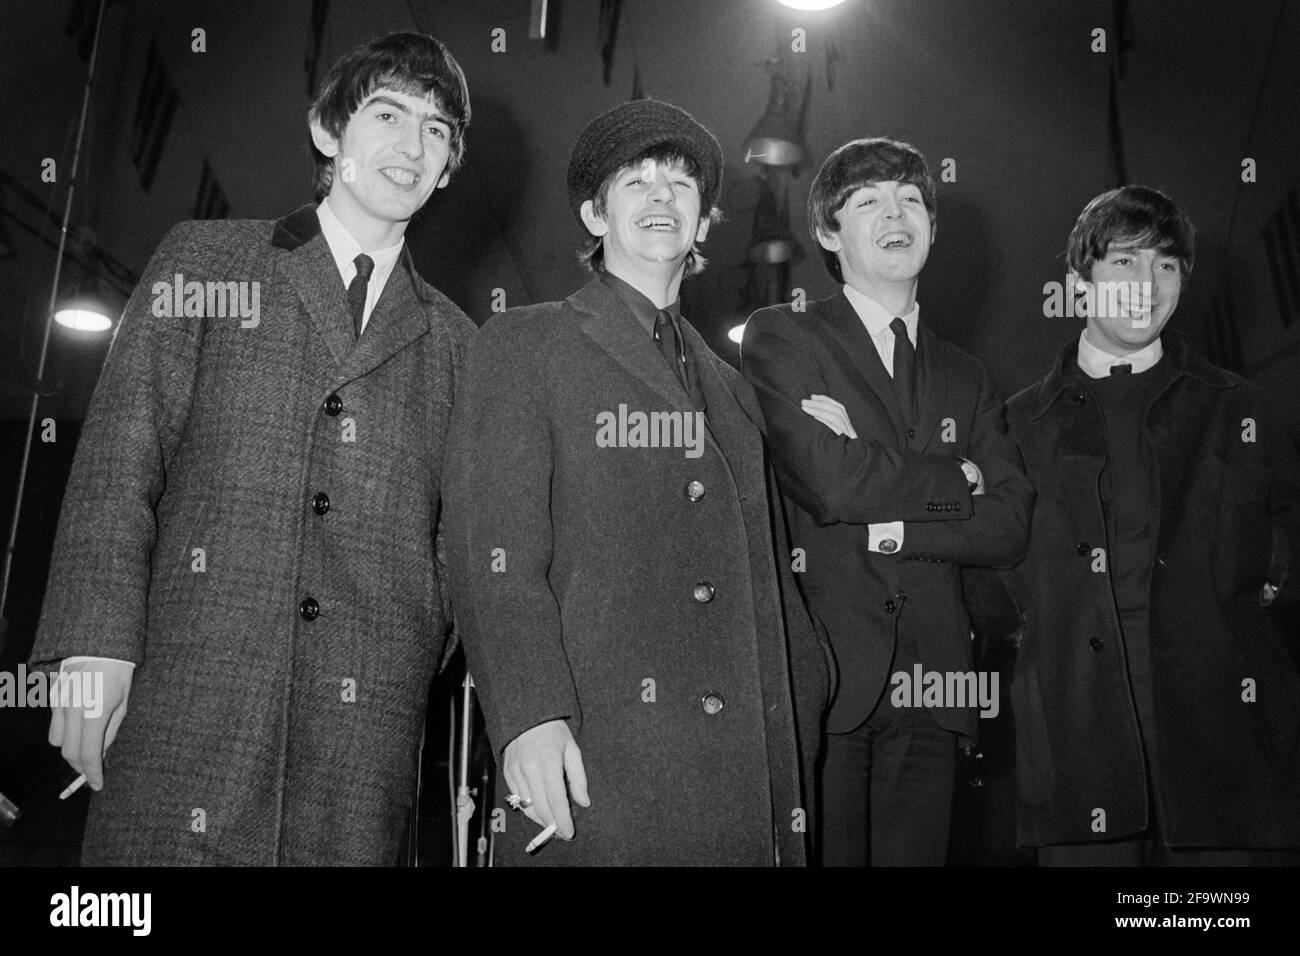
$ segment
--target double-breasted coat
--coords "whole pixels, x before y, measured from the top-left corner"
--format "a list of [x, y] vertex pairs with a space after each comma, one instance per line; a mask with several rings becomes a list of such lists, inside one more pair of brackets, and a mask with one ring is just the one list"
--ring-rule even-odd
[[[312, 205], [279, 222], [191, 222], [176, 226], [158, 249], [126, 309], [88, 413], [64, 502], [34, 660], [88, 655], [136, 662], [126, 719], [105, 760], [105, 789], [92, 800], [82, 859], [91, 864], [383, 864], [396, 862], [408, 822], [429, 684], [446, 645], [447, 599], [435, 547], [444, 441], [458, 365], [475, 327], [450, 301], [420, 279], [404, 249], [360, 340], [354, 340], [342, 282]], [[175, 315], [174, 285], [208, 281], [252, 284], [231, 289], [260, 307], [246, 319], [206, 300]]]
[[[485, 324], [471, 350], [456, 398], [445, 483], [449, 562], [457, 624], [497, 755], [519, 733], [551, 719], [566, 719], [582, 752], [592, 807], [572, 805], [576, 834], [572, 843], [553, 839], [530, 858], [522, 850], [540, 828], [510, 811], [495, 857], [499, 864], [740, 865], [804, 864], [812, 803], [802, 789], [801, 758], [810, 784], [830, 670], [827, 652], [797, 596], [760, 432], [758, 404], [742, 377], [713, 354], [687, 321], [681, 325], [707, 400], [707, 425], [697, 457], [682, 447], [611, 447], [597, 439], [603, 421], [620, 412], [693, 414], [690, 399], [644, 329], [612, 290], [594, 280], [568, 299], [509, 311]], [[497, 805], [504, 808], [505, 783], [498, 781]]]
[[[1008, 401], [1008, 421], [1037, 492], [1028, 557], [1008, 580], [1025, 621], [1012, 692], [1017, 730], [1018, 838], [1022, 845], [1080, 843], [1135, 834], [1148, 827], [1148, 801], [1153, 798], [1163, 834], [1172, 847], [1262, 847], [1300, 844], [1300, 685], [1272, 607], [1260, 606], [1260, 588], [1282, 570], [1286, 553], [1300, 542], [1300, 472], [1291, 438], [1268, 418], [1257, 387], [1193, 354], [1179, 334], [1164, 332], [1164, 360], [1174, 364], [1173, 380], [1152, 401], [1144, 423], [1158, 518], [1150, 587], [1150, 652], [1158, 764], [1149, 778], [1129, 669], [1110, 576], [1098, 561], [1097, 547], [1107, 548], [1107, 526], [1099, 485], [1107, 454], [1103, 416], [1088, 381], [1074, 363], [1077, 342], [1066, 348], [1049, 374]], [[1300, 599], [1293, 575], [1277, 597], [1278, 605]]]

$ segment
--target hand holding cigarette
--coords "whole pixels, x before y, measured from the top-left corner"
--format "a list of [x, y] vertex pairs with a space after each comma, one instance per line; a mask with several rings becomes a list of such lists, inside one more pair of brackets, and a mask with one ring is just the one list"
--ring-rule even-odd
[[529, 853], [555, 834], [565, 840], [572, 840], [575, 831], [569, 805], [569, 795], [581, 807], [591, 807], [581, 752], [565, 720], [551, 720], [532, 728], [514, 738], [504, 749], [502, 767], [507, 786], [520, 797], [520, 809], [530, 820], [545, 828], [528, 846]]

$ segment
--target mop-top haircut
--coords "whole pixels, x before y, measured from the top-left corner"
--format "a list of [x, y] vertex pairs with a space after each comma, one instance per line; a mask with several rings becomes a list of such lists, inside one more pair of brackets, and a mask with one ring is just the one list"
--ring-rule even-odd
[[[808, 222], [815, 241], [819, 232], [828, 235], [840, 231], [836, 214], [855, 191], [865, 186], [890, 181], [913, 185], [919, 189], [933, 229], [937, 213], [935, 184], [923, 155], [911, 144], [882, 137], [854, 140], [836, 149], [825, 160], [811, 186], [808, 202]], [[838, 284], [844, 281], [837, 254], [818, 244], [825, 267]]]
[[1112, 245], [1139, 248], [1151, 248], [1178, 259], [1183, 279], [1190, 277], [1194, 262], [1194, 227], [1185, 214], [1172, 199], [1160, 191], [1140, 185], [1129, 185], [1103, 193], [1089, 202], [1078, 217], [1069, 237], [1066, 256], [1068, 268], [1082, 279], [1090, 280], [1093, 264], [1104, 258]]
[[[448, 171], [457, 170], [464, 155], [464, 134], [470, 122], [471, 111], [466, 79], [460, 66], [444, 44], [432, 36], [400, 31], [362, 44], [341, 58], [331, 67], [309, 112], [309, 121], [318, 122], [332, 137], [340, 138], [356, 110], [375, 92], [384, 88], [419, 97], [432, 98], [451, 125]], [[324, 155], [311, 143], [314, 166], [313, 184], [318, 201], [328, 195], [333, 182], [335, 159]]]

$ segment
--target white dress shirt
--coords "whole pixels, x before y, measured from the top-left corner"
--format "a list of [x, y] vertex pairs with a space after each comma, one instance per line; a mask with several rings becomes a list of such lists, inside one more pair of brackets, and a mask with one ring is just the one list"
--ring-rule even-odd
[[1163, 352], [1162, 342], [1159, 337], [1143, 348], [1122, 357], [1113, 355], [1100, 349], [1089, 341], [1086, 328], [1081, 334], [1077, 354], [1077, 362], [1083, 372], [1092, 379], [1107, 377], [1113, 366], [1129, 364], [1134, 374], [1139, 374], [1153, 367], [1161, 359]]
[[[346, 290], [356, 275], [355, 258], [365, 251], [332, 211], [327, 197], [318, 207], [317, 211], [322, 233], [338, 268]], [[395, 245], [366, 254], [374, 261], [374, 267], [368, 282], [362, 327], [363, 331], [395, 266], [403, 246], [404, 238]]]
[[[866, 329], [888, 374], [893, 378], [893, 355], [896, 335], [889, 326], [896, 317], [904, 321], [911, 344], [916, 348], [919, 319], [919, 303], [914, 302], [912, 309], [902, 316], [894, 315], [875, 300], [846, 284], [844, 290], [846, 297]], [[904, 535], [904, 523], [900, 521], [882, 523], [873, 523], [868, 525], [869, 538], [868, 545], [869, 550], [881, 553], [898, 553], [902, 550]]]

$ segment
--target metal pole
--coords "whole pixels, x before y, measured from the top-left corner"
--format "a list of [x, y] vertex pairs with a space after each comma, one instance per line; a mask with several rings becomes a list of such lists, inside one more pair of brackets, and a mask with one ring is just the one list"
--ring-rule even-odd
[[472, 704], [473, 678], [467, 671], [464, 681], [461, 715], [460, 742], [461, 746], [458, 773], [458, 784], [456, 802], [457, 836], [457, 866], [468, 867], [469, 825], [474, 809], [474, 803], [471, 797], [469, 787], [469, 761], [473, 714]]
[[108, 0], [100, 0], [87, 78], [82, 99], [69, 183], [60, 230], [60, 235], [42, 342], [36, 376], [37, 389], [32, 396], [25, 442], [18, 478], [16, 497], [8, 540], [4, 555], [3, 574], [0, 584], [0, 616], [5, 609], [21, 515], [23, 499], [35, 425], [41, 396], [40, 389], [44, 376], [65, 247], [91, 93], [96, 69], [102, 23]]

